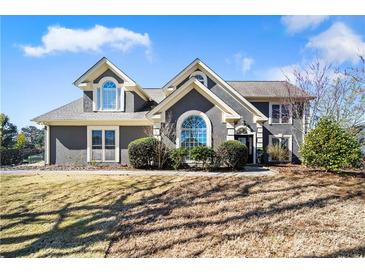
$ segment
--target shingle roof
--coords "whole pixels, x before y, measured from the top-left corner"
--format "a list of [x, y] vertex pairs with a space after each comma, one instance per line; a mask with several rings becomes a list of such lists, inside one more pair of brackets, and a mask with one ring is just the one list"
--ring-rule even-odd
[[130, 113], [126, 112], [83, 112], [83, 98], [80, 98], [56, 109], [32, 119], [33, 121], [38, 122], [46, 121], [50, 120], [54, 121], [73, 120], [90, 120], [97, 121], [102, 120], [106, 121], [119, 120], [145, 119], [145, 115], [148, 111]]
[[150, 97], [151, 99], [158, 103], [160, 103], [165, 97], [164, 93], [162, 89], [163, 88], [143, 88], [146, 94], [147, 93]]
[[302, 90], [286, 81], [227, 81], [227, 83], [243, 96], [246, 98], [259, 97], [265, 98], [282, 97], [287, 97], [289, 96], [297, 98], [311, 98], [311, 96]]

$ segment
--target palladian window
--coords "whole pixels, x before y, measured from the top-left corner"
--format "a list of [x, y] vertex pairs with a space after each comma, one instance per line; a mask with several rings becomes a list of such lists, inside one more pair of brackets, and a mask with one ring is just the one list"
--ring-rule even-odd
[[203, 118], [197, 115], [194, 115], [187, 117], [182, 124], [181, 129], [181, 147], [189, 149], [194, 147], [197, 146], [206, 146], [207, 144], [207, 127], [206, 123]]

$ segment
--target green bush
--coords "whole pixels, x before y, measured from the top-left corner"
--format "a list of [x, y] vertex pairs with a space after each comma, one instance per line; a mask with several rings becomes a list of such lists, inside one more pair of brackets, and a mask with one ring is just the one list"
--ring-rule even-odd
[[23, 158], [22, 155], [21, 151], [18, 149], [10, 149], [2, 147], [0, 149], [0, 160], [1, 160], [0, 164], [1, 166], [8, 165], [15, 165], [21, 163]]
[[217, 155], [221, 165], [224, 165], [233, 169], [237, 170], [241, 169], [246, 165], [248, 157], [248, 150], [246, 146], [247, 145], [242, 144], [238, 141], [232, 141], [234, 140], [230, 141], [227, 141], [221, 144], [218, 149], [217, 151]]
[[202, 164], [202, 168], [206, 168], [207, 164], [207, 163], [211, 165], [213, 163], [215, 155], [215, 151], [212, 149], [208, 147], [204, 146], [195, 146], [197, 147], [193, 147], [190, 151], [190, 155], [192, 160], [203, 163]]
[[156, 148], [158, 141], [156, 138], [152, 137], [147, 137], [143, 138], [137, 139], [131, 142], [128, 146], [128, 151], [129, 161], [130, 165], [134, 167], [135, 168], [150, 168], [154, 166], [156, 161]]
[[337, 171], [340, 169], [349, 167], [358, 163], [361, 158], [361, 153], [360, 146], [355, 137], [339, 126], [339, 124], [327, 118], [322, 118], [314, 129], [309, 132], [305, 137], [305, 139], [300, 151], [304, 164], [311, 167], [318, 167], [326, 169], [324, 170]]
[[176, 148], [170, 152], [170, 156], [172, 163], [172, 167], [176, 170], [183, 167], [185, 158], [188, 154], [188, 153], [187, 149], [183, 148]]

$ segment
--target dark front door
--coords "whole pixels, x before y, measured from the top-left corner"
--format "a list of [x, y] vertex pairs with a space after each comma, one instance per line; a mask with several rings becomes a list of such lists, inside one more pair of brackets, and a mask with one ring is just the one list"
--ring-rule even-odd
[[247, 146], [248, 152], [248, 163], [253, 163], [253, 135], [235, 135], [235, 140], [237, 140], [243, 144], [245, 144]]

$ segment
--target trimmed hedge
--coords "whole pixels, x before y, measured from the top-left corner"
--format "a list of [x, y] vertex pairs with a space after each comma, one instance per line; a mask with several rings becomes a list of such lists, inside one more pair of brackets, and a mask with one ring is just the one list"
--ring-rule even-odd
[[246, 145], [240, 143], [239, 141], [235, 140], [230, 140], [232, 141], [227, 141], [221, 144], [218, 149], [216, 154], [219, 160], [220, 164], [236, 170], [242, 169], [247, 163], [248, 157], [248, 150], [246, 146]]
[[215, 151], [212, 149], [208, 147], [204, 146], [196, 146], [191, 149], [190, 152], [191, 159], [195, 161], [203, 163], [202, 164], [202, 168], [206, 168], [207, 162], [210, 166], [213, 163], [215, 155]]
[[137, 139], [131, 142], [128, 146], [128, 151], [129, 161], [130, 165], [134, 167], [135, 168], [150, 168], [154, 166], [155, 165], [156, 155], [156, 148], [158, 140], [156, 138], [152, 137], [147, 137], [143, 138]]
[[188, 150], [184, 148], [177, 148], [170, 151], [170, 156], [172, 163], [172, 167], [176, 170], [184, 167], [184, 160], [185, 158], [188, 154]]
[[312, 167], [319, 167], [331, 171], [337, 171], [340, 169], [350, 167], [356, 165], [361, 159], [361, 148], [355, 137], [341, 128], [339, 124], [327, 118], [322, 118], [318, 123], [315, 128], [310, 131], [305, 137], [305, 139], [300, 151], [305, 165]]

